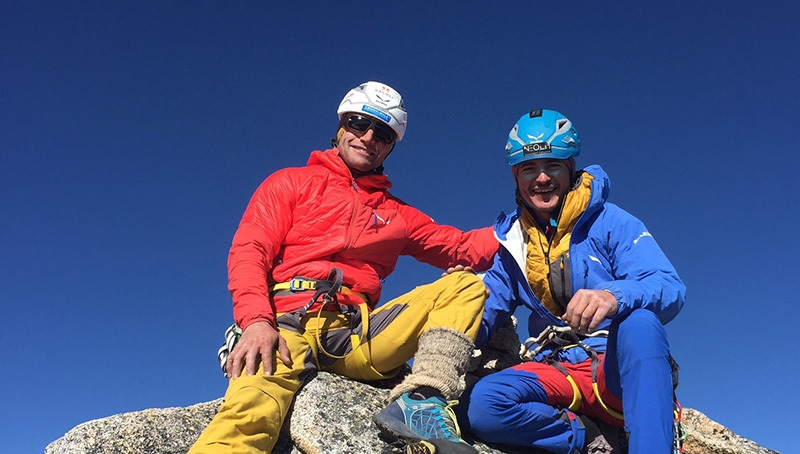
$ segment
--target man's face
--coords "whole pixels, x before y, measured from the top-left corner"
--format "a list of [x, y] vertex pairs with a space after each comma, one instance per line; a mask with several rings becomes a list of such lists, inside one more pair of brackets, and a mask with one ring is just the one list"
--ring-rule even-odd
[[528, 204], [534, 208], [534, 216], [541, 220], [549, 220], [552, 216], [553, 212], [558, 209], [570, 187], [570, 173], [567, 161], [554, 159], [537, 159], [520, 163], [511, 169], [521, 196]]
[[[341, 157], [347, 166], [358, 171], [365, 172], [373, 170], [382, 165], [384, 160], [392, 149], [394, 133], [385, 125], [374, 120], [375, 123], [363, 132], [351, 127], [350, 123], [343, 123], [344, 132], [338, 142]], [[384, 128], [384, 137], [386, 137], [386, 130], [390, 131], [391, 137], [384, 140], [380, 140], [375, 137], [375, 131], [374, 127]], [[369, 124], [371, 122], [367, 119], [365, 123]], [[361, 127], [366, 127], [362, 122]], [[356, 115], [357, 118], [364, 118]]]

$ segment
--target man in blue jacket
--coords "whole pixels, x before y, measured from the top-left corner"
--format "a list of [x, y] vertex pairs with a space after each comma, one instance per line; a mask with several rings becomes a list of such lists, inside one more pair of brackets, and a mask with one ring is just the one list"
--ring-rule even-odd
[[505, 154], [516, 183], [517, 210], [511, 215], [500, 214], [494, 231], [502, 246], [484, 279], [489, 295], [476, 345], [483, 346], [521, 304], [530, 309], [529, 333], [539, 338], [529, 353], [531, 360], [481, 379], [462, 399], [463, 421], [475, 436], [489, 442], [538, 448], [555, 453], [582, 453], [613, 452], [593, 421], [627, 429], [630, 454], [671, 454], [674, 440], [672, 363], [664, 325], [674, 318], [684, 304], [685, 285], [642, 222], [622, 209], [606, 201], [611, 183], [599, 165], [576, 170], [574, 158], [580, 153], [580, 140], [571, 122], [559, 112], [538, 109], [522, 116], [510, 132]]

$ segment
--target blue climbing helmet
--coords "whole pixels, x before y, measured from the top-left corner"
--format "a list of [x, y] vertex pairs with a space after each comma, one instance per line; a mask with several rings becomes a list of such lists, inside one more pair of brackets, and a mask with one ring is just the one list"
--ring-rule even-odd
[[570, 120], [560, 113], [552, 110], [541, 109], [531, 111], [523, 115], [513, 127], [508, 136], [508, 141], [506, 145], [506, 157], [508, 164], [513, 166], [525, 161], [536, 159], [559, 159], [564, 160], [578, 156], [580, 152], [580, 139]]

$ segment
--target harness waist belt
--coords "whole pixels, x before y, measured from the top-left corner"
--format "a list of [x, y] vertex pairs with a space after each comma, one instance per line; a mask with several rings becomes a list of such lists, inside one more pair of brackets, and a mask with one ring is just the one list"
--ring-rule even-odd
[[[277, 283], [270, 286], [269, 289], [271, 293], [283, 291], [297, 292], [315, 290], [322, 284], [329, 284], [329, 281], [322, 281], [311, 279], [296, 277], [289, 282]], [[337, 293], [348, 295], [354, 295], [366, 302], [370, 300], [364, 293], [354, 292], [343, 284], [337, 289]]]

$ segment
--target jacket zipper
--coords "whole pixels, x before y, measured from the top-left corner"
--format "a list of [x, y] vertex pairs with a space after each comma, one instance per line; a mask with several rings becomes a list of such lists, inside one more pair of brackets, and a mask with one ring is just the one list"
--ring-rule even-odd
[[358, 208], [358, 194], [359, 190], [354, 178], [351, 181], [351, 185], [354, 191], [354, 203], [347, 231], [345, 244], [343, 249], [347, 249], [350, 247], [352, 239], [352, 232], [354, 229], [355, 221]]

